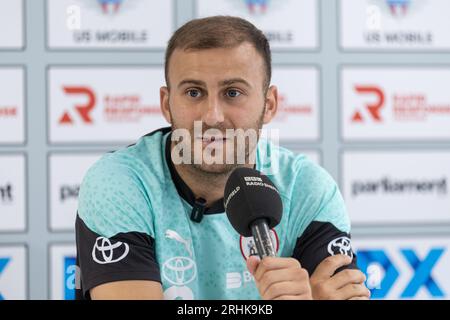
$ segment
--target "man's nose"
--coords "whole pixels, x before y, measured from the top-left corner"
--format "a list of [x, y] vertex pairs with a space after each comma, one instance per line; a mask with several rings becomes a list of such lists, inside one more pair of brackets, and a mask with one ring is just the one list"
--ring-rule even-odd
[[204, 114], [203, 115], [202, 120], [206, 125], [211, 126], [215, 126], [220, 123], [224, 122], [224, 116], [222, 107], [218, 98], [214, 97], [210, 97], [207, 102], [206, 110]]

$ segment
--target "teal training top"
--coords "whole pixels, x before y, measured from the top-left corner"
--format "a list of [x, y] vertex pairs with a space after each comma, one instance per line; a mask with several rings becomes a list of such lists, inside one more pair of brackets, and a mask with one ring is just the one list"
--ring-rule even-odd
[[[81, 271], [81, 289], [76, 291], [78, 299], [90, 299], [89, 290], [103, 283], [122, 280], [151, 280], [161, 282], [165, 299], [261, 299], [254, 281], [247, 269], [245, 260], [250, 255], [257, 253], [252, 237], [244, 238], [235, 231], [228, 220], [221, 200], [207, 208], [202, 220], [198, 222], [191, 220], [192, 210], [199, 207], [191, 191], [178, 175], [170, 158], [170, 128], [163, 128], [140, 138], [134, 145], [105, 155], [89, 169], [81, 184], [76, 225], [77, 263]], [[350, 246], [350, 223], [342, 197], [335, 182], [325, 170], [302, 155], [297, 154], [264, 140], [259, 140], [256, 156], [256, 169], [267, 175], [277, 188], [283, 202], [283, 214], [281, 222], [270, 233], [277, 247], [277, 257], [295, 257], [311, 275], [319, 263], [328, 256], [339, 253], [353, 256], [353, 263], [346, 267], [355, 268], [356, 258]], [[279, 161], [278, 171], [268, 169], [269, 158], [273, 163], [275, 155]]]

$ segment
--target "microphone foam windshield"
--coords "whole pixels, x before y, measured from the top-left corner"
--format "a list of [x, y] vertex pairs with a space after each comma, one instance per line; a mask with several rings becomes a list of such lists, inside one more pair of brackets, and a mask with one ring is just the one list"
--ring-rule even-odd
[[267, 176], [262, 174], [256, 170], [248, 168], [237, 168], [231, 174], [226, 183], [224, 195], [224, 204], [228, 219], [237, 232], [246, 237], [251, 236], [251, 224], [258, 219], [266, 219], [270, 229], [274, 228], [281, 220], [283, 208], [281, 199], [277, 189]]

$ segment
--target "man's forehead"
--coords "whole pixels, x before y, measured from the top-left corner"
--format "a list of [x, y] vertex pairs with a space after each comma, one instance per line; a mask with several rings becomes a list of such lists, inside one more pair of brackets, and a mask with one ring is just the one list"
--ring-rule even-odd
[[177, 49], [174, 51], [170, 61], [172, 65], [188, 65], [186, 64], [217, 65], [221, 66], [228, 63], [231, 67], [234, 64], [259, 65], [264, 61], [255, 48], [249, 44], [241, 44], [240, 46], [229, 48], [220, 48], [198, 49]]
[[172, 54], [179, 53], [190, 54], [219, 51], [228, 52], [226, 53], [232, 52], [236, 52], [240, 54], [245, 53], [249, 55], [258, 54], [257, 50], [253, 44], [247, 41], [243, 41], [243, 42], [233, 45], [217, 47], [202, 48], [198, 47], [175, 48]]
[[258, 79], [264, 75], [264, 62], [261, 56], [251, 44], [247, 43], [242, 43], [241, 45], [231, 48], [195, 49], [190, 49], [186, 50], [178, 49], [174, 51], [169, 63], [169, 73], [172, 77], [176, 76], [178, 82], [187, 79], [204, 80], [203, 77], [214, 78], [216, 83], [229, 81], [235, 79], [242, 79], [249, 83], [254, 79]]

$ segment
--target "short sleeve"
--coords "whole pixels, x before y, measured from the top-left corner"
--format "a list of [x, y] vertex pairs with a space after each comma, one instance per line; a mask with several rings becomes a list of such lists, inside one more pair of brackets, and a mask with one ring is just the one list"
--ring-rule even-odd
[[320, 166], [307, 159], [302, 157], [300, 161], [295, 179], [295, 184], [292, 190], [291, 199], [291, 216], [294, 221], [291, 231], [298, 237], [304, 232], [307, 227], [312, 221], [329, 222], [341, 231], [350, 232], [350, 222], [343, 198], [336, 183], [327, 171]]
[[318, 264], [331, 255], [340, 254], [348, 255], [352, 257], [352, 264], [338, 270], [349, 268], [356, 268], [356, 258], [351, 245], [351, 237], [350, 233], [351, 227], [344, 201], [337, 185], [334, 180], [326, 170], [319, 166], [308, 160], [304, 160], [297, 176], [292, 198], [295, 199], [292, 206], [293, 214], [297, 218], [293, 228], [296, 235], [297, 239], [293, 255], [311, 275], [314, 271]]
[[78, 211], [76, 226], [77, 260], [81, 278], [81, 287], [77, 294], [78, 299], [89, 298], [89, 290], [103, 283], [125, 280], [143, 280], [160, 281], [159, 267], [156, 259], [154, 237], [152, 222], [152, 211], [151, 204], [142, 186], [142, 182], [136, 173], [125, 163], [115, 160], [109, 153], [91, 167], [84, 178], [80, 188]]

